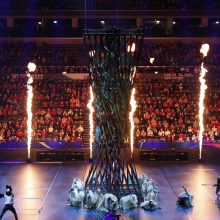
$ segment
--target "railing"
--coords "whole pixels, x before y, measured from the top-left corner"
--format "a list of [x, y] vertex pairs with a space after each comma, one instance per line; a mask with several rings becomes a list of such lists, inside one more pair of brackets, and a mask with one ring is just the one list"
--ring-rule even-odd
[[[194, 148], [198, 148], [199, 146], [199, 142], [195, 141], [196, 142], [190, 141], [172, 141], [174, 142], [168, 141], [160, 141], [153, 140], [151, 141], [139, 141], [137, 147], [139, 147], [141, 149], [149, 149], [156, 148], [154, 149], [165, 148], [187, 148], [191, 149]], [[203, 141], [203, 147], [208, 148], [220, 148], [220, 141]]]
[[[185, 65], [179, 66], [181, 65], [170, 66], [172, 65], [163, 65], [157, 66], [151, 65], [147, 65], [145, 66], [138, 66], [137, 69], [137, 76], [143, 76], [143, 74], [146, 74], [151, 77], [157, 78], [157, 77], [161, 78], [161, 74], [162, 74], [167, 77], [172, 77], [191, 76], [195, 76], [199, 74], [194, 73], [195, 68], [199, 69], [201, 67], [199, 66]], [[71, 66], [55, 66], [49, 65], [47, 66], [37, 66], [37, 69], [34, 77], [37, 78], [45, 78], [50, 75], [53, 74], [53, 76], [57, 75], [62, 76], [60, 75], [66, 76], [64, 75], [73, 76], [77, 76], [77, 74], [84, 74], [86, 78], [87, 75], [88, 77], [88, 70], [87, 66], [79, 66], [75, 65]], [[26, 72], [27, 67], [25, 66], [10, 66], [10, 75], [14, 76], [19, 75], [23, 75], [23, 77]], [[220, 71], [220, 66], [208, 65], [207, 66], [209, 73], [219, 73]], [[49, 74], [44, 74], [44, 69], [47, 69], [48, 73]], [[3, 75], [7, 74], [7, 71], [3, 72], [1, 72], [0, 75], [2, 74]], [[11, 68], [13, 68], [12, 72]]]
[[[42, 140], [36, 141], [36, 140], [32, 142], [32, 148], [39, 149], [46, 149], [50, 150], [54, 149], [71, 148], [79, 148], [83, 147], [82, 141], [69, 142], [59, 141], [48, 141], [45, 139], [46, 140]], [[21, 141], [12, 141], [0, 142], [0, 149], [23, 149], [27, 148], [27, 142], [23, 140]]]

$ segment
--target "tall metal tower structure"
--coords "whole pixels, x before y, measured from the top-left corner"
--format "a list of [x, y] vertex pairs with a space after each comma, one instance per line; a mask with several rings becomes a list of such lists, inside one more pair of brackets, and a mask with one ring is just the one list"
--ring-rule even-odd
[[123, 196], [130, 194], [136, 194], [140, 202], [142, 198], [140, 186], [138, 180], [136, 169], [131, 155], [125, 150], [124, 141], [126, 135], [128, 115], [130, 111], [130, 100], [131, 92], [134, 86], [135, 76], [143, 40], [143, 31], [139, 29], [115, 29], [103, 29], [99, 30], [89, 29], [84, 30], [84, 40], [88, 62], [90, 80], [94, 95], [94, 99], [96, 130], [95, 140], [93, 146], [93, 157], [91, 166], [85, 183], [86, 189], [95, 190], [99, 188], [103, 193], [111, 193], [117, 196], [119, 200]]

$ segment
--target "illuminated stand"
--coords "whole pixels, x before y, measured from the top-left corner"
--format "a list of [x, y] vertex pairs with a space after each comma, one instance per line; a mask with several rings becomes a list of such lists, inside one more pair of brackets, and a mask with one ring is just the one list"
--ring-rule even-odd
[[33, 117], [32, 109], [33, 91], [33, 85], [32, 87], [33, 79], [32, 73], [36, 70], [36, 66], [35, 64], [30, 62], [27, 67], [28, 67], [27, 76], [28, 80], [27, 78], [27, 146], [28, 154], [27, 163], [31, 163], [31, 151], [32, 133], [32, 115]]
[[95, 111], [94, 116], [96, 123], [94, 130], [95, 138], [92, 148], [92, 161], [85, 184], [85, 188], [93, 191], [100, 189], [103, 194], [112, 193], [119, 199], [123, 196], [131, 194], [136, 194], [140, 203], [143, 200], [135, 166], [132, 157], [133, 146], [131, 146], [131, 151], [130, 156], [124, 145], [124, 140], [130, 136], [128, 127], [129, 113], [133, 111], [130, 102], [131, 98], [134, 94], [134, 82], [139, 55], [142, 46], [143, 38], [143, 31], [137, 29], [133, 30], [111, 29], [94, 30], [88, 29], [84, 31], [84, 40], [89, 61], [88, 64], [91, 86], [94, 94], [94, 107]]

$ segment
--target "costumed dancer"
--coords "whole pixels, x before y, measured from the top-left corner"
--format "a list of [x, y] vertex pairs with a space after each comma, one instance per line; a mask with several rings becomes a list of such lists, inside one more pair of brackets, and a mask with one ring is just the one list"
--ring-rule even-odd
[[220, 209], [220, 175], [217, 179], [217, 184], [214, 184], [213, 187], [216, 187], [216, 194], [217, 196], [216, 203]]
[[184, 192], [181, 192], [178, 196], [177, 204], [183, 207], [190, 208], [194, 206], [192, 204], [193, 200], [193, 195], [187, 191], [185, 187], [183, 185]]
[[14, 215], [16, 220], [18, 220], [18, 217], [15, 209], [13, 205], [14, 203], [14, 194], [12, 192], [12, 187], [8, 185], [6, 185], [6, 193], [4, 194], [0, 194], [0, 198], [3, 198], [4, 196], [5, 200], [5, 205], [0, 216], [0, 218], [1, 220], [3, 216], [7, 211], [11, 211]]

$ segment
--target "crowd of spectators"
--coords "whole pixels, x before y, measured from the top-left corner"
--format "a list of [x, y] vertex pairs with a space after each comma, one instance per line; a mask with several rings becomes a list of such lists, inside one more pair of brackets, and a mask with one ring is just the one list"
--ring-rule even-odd
[[64, 80], [57, 80], [50, 79], [46, 80], [36, 80], [34, 84], [34, 93], [35, 91], [34, 100], [34, 123], [33, 127], [34, 131], [34, 138], [38, 140], [41, 139], [54, 141], [58, 141], [73, 142], [82, 140], [84, 112], [88, 101], [88, 82], [84, 81]]
[[0, 72], [4, 74], [18, 73], [21, 74], [26, 72], [26, 67], [28, 62], [32, 61], [37, 64], [37, 69], [36, 73], [42, 74], [53, 73], [60, 73], [65, 72], [70, 73], [79, 72], [83, 72], [87, 71], [86, 65], [83, 59], [80, 58], [83, 56], [83, 45], [52, 45], [44, 43], [39, 43], [33, 42], [29, 43], [19, 42], [5, 42], [0, 44]]
[[205, 121], [206, 129], [205, 136], [211, 139], [215, 138], [216, 135], [219, 131], [220, 133], [219, 127], [220, 129], [220, 90], [219, 86], [220, 84], [220, 80], [218, 79], [215, 79], [207, 81], [208, 90], [207, 91], [207, 95], [205, 100], [206, 106], [206, 114]]
[[[140, 77], [137, 81], [136, 88], [137, 86], [137, 96], [138, 109], [135, 117], [136, 129], [135, 133], [137, 141], [144, 140], [185, 141], [198, 141], [199, 124], [198, 107], [199, 92], [200, 88], [198, 77], [189, 74], [180, 76], [174, 74], [170, 74], [159, 77]], [[206, 118], [204, 138], [206, 140], [219, 140], [220, 126], [220, 119], [219, 115], [220, 107], [220, 103], [219, 99], [220, 91], [218, 86], [219, 80], [213, 80], [209, 79], [209, 87], [207, 91], [208, 96], [205, 102], [205, 114], [204, 118]]]
[[66, 66], [76, 64], [81, 64], [82, 62], [80, 58], [80, 54], [82, 50], [83, 46], [81, 45], [69, 45], [61, 44], [63, 45], [41, 43], [35, 42], [28, 43], [20, 42], [5, 42], [0, 44], [0, 60], [1, 64], [13, 66], [17, 66], [25, 64], [32, 59], [37, 65], [46, 66], [54, 66], [52, 65], [61, 66]]
[[[88, 82], [84, 81], [80, 81], [55, 79], [39, 79], [34, 81], [33, 88], [34, 88], [33, 113], [33, 140], [41, 140], [73, 142], [82, 141], [82, 138], [84, 126], [84, 112], [88, 99]], [[1, 86], [0, 91], [0, 142], [9, 141], [21, 141], [26, 139], [26, 133], [27, 127], [26, 122], [27, 118], [26, 111], [26, 86], [27, 80], [26, 76], [16, 75], [11, 76], [1, 76], [0, 79]]]
[[167, 10], [178, 9], [182, 10], [189, 9], [214, 9], [220, 7], [219, 1], [217, 0], [208, 1], [208, 0], [160, 0], [107, 0], [103, 1], [99, 0], [71, 0], [73, 1], [65, 0], [61, 1], [49, 0], [11, 0], [7, 1], [0, 1], [0, 9], [26, 10], [80, 10], [84, 10], [86, 2], [86, 8], [92, 10], [92, 9], [101, 10], [116, 10], [114, 9], [123, 10]]
[[0, 79], [0, 85], [1, 83], [0, 90], [0, 142], [8, 140], [9, 141], [18, 141], [24, 139], [26, 136], [25, 132], [26, 128], [26, 117], [25, 110], [26, 106], [25, 105], [24, 98], [26, 95], [26, 83], [27, 79], [25, 78], [9, 77], [11, 76], [5, 75], [7, 76], [1, 76]]
[[[84, 50], [83, 45], [68, 44], [58, 45], [43, 43], [31, 43], [13, 42], [8, 42], [0, 43], [0, 73], [2, 74], [25, 73], [27, 64], [30, 60], [37, 64], [37, 69], [36, 73], [40, 74], [57, 73], [83, 73], [88, 72], [87, 67], [86, 59], [82, 59], [82, 57], [86, 57]], [[158, 43], [152, 42], [144, 44], [139, 63], [140, 66], [166, 66], [173, 67], [182, 66], [186, 67], [191, 66], [200, 66], [202, 56], [200, 53], [201, 42], [186, 43], [180, 42], [164, 42]], [[207, 65], [215, 72], [219, 70], [220, 48], [219, 44], [212, 44], [205, 63]], [[140, 68], [140, 72], [145, 72], [149, 71], [149, 67]], [[153, 62], [151, 62], [150, 58], [154, 58]], [[198, 67], [194, 70], [198, 72]]]
[[[202, 55], [200, 54], [201, 42], [184, 43], [182, 42], [173, 42], [167, 41], [169, 42], [162, 42], [160, 43], [156, 42], [152, 42], [144, 45], [140, 60], [140, 65], [165, 66], [199, 66], [201, 65], [201, 61]], [[219, 44], [212, 44], [206, 60], [206, 65], [216, 66], [220, 66], [218, 61], [220, 57], [220, 48]], [[154, 58], [154, 59], [153, 63], [150, 62], [150, 58]]]
[[[199, 128], [198, 107], [198, 94], [200, 87], [197, 74], [184, 73], [172, 74], [161, 74], [153, 76], [148, 76], [138, 75], [136, 86], [137, 89], [136, 98], [138, 106], [134, 120], [136, 124], [135, 136], [137, 141], [140, 140], [192, 141], [197, 141]], [[87, 81], [83, 81], [66, 79], [35, 79], [33, 86], [34, 90], [33, 111], [33, 140], [43, 140], [72, 142], [81, 141], [84, 127], [84, 114], [89, 94]], [[0, 142], [5, 141], [20, 141], [26, 139], [26, 97], [26, 82], [27, 80], [25, 75], [7, 75], [0, 77], [1, 88], [0, 89]], [[220, 126], [220, 98], [219, 79], [209, 78], [207, 80], [208, 88], [206, 93], [204, 121], [205, 127], [204, 140], [219, 140]]]
[[[152, 42], [148, 44], [144, 44], [142, 55], [140, 61], [140, 65], [152, 67], [140, 67], [141, 72], [145, 72], [145, 70], [150, 70], [152, 74], [146, 77], [140, 77], [137, 81], [137, 89], [138, 109], [136, 117], [137, 128], [136, 135], [137, 139], [148, 138], [155, 138], [167, 140], [198, 140], [198, 93], [199, 89], [198, 78], [202, 56], [199, 52], [202, 43], [179, 43], [164, 42], [158, 43]], [[37, 64], [38, 68], [36, 73], [40, 74], [70, 72], [88, 72], [83, 59], [82, 45], [56, 45], [41, 43], [3, 42], [0, 46], [0, 70], [1, 74], [0, 81], [1, 85], [0, 92], [0, 141], [9, 140], [21, 140], [26, 137], [26, 128], [25, 99], [22, 98], [26, 96], [26, 65], [31, 60]], [[88, 96], [88, 84], [83, 82], [68, 80], [43, 80], [37, 79], [34, 85], [34, 138], [39, 139], [61, 140], [70, 141], [81, 139], [83, 128], [83, 115]], [[206, 102], [206, 128], [205, 137], [208, 139], [216, 139], [220, 126], [220, 116], [219, 118], [220, 105], [219, 96], [220, 98], [219, 80], [210, 80], [208, 82], [208, 86]], [[211, 70], [219, 71], [220, 47], [212, 44], [208, 56], [204, 63], [209, 66], [209, 76], [213, 76]], [[23, 77], [15, 75], [18, 73], [23, 73]], [[165, 73], [177, 73], [175, 76]], [[156, 66], [163, 66], [159, 71]], [[165, 74], [160, 74], [162, 68]]]

